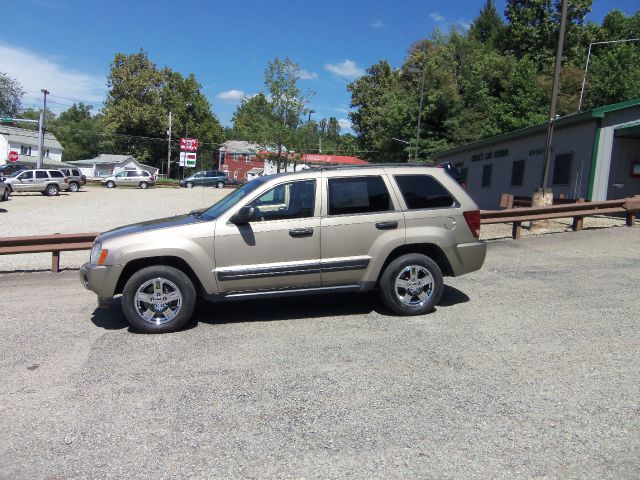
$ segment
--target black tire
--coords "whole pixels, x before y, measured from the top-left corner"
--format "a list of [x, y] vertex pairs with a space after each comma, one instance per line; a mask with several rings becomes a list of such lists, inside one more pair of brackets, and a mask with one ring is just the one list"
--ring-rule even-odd
[[220, 188], [218, 189], [224, 188], [224, 182], [220, 181], [216, 183], [216, 188]]
[[141, 189], [147, 189], [148, 187], [148, 183], [143, 181], [142, 183], [141, 181], [139, 185]]
[[75, 192], [79, 191], [80, 187], [80, 185], [76, 182], [70, 182], [69, 187], [69, 191], [71, 192]]
[[191, 188], [195, 187], [194, 186], [193, 182], [186, 182], [185, 187], [190, 189]]
[[[442, 272], [436, 263], [430, 258], [421, 254], [408, 254], [395, 259], [387, 266], [379, 280], [379, 285], [382, 299], [387, 307], [399, 315], [420, 315], [432, 311], [442, 296], [444, 289]], [[406, 288], [400, 285], [405, 282], [408, 284]]]
[[4, 201], [8, 201], [10, 193], [10, 188], [7, 186], [5, 189], [1, 200]]
[[110, 180], [106, 182], [106, 187], [109, 188], [115, 188], [115, 182], [114, 182]]
[[53, 196], [58, 195], [59, 191], [59, 187], [55, 184], [48, 184], [45, 189], [45, 190], [44, 194], [48, 196]]
[[[164, 333], [176, 331], [183, 327], [190, 319], [193, 313], [196, 301], [196, 292], [193, 284], [187, 275], [175, 268], [167, 266], [151, 266], [138, 271], [129, 278], [124, 287], [122, 297], [122, 309], [125, 316], [132, 327], [137, 330], [144, 333]], [[158, 304], [158, 310], [149, 308], [151, 304], [137, 299], [136, 295], [140, 289], [151, 282], [152, 283], [140, 291], [141, 295], [151, 295], [170, 295], [178, 290], [180, 296], [180, 300], [169, 301], [164, 304]], [[146, 308], [145, 313], [151, 313], [152, 317], [146, 319], [138, 312]], [[165, 312], [175, 315], [168, 320]], [[167, 301], [167, 296], [162, 299]], [[160, 284], [160, 290], [156, 287]]]

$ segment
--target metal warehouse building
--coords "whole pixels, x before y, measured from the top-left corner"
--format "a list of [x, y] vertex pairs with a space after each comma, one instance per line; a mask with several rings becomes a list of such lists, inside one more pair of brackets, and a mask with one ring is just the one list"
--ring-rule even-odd
[[[554, 195], [564, 194], [568, 198], [585, 198], [592, 201], [623, 198], [640, 193], [640, 98], [605, 106], [559, 118], [555, 124], [548, 188], [552, 188]], [[468, 182], [468, 192], [482, 209], [497, 208], [501, 193], [529, 196], [541, 185], [543, 174], [543, 153], [547, 123], [488, 138], [436, 154], [438, 162], [449, 161], [456, 165]]]

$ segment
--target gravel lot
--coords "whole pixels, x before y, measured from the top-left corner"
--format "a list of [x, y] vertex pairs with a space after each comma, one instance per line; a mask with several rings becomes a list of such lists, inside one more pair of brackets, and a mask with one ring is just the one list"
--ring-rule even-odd
[[640, 320], [638, 227], [591, 231], [491, 242], [483, 270], [446, 281], [449, 285], [437, 310], [426, 316], [405, 318], [388, 315], [375, 295], [344, 295], [199, 306], [194, 327], [168, 336], [144, 336], [130, 332], [118, 307], [97, 312], [95, 296], [81, 287], [76, 272], [2, 274], [0, 280], [5, 313], [0, 328], [0, 479], [255, 478], [559, 478], [640, 479]]
[[[88, 186], [78, 193], [62, 193], [56, 197], [45, 197], [37, 193], [21, 193], [12, 195], [9, 202], [0, 203], [0, 236], [43, 235], [57, 233], [99, 232], [131, 223], [181, 214], [210, 205], [231, 191], [230, 189], [200, 188], [187, 189], [167, 188], [153, 188], [145, 190], [126, 188], [107, 189], [99, 186]], [[38, 254], [0, 256], [0, 272], [49, 270], [51, 263], [51, 253]], [[77, 269], [88, 259], [88, 251], [61, 252], [61, 269]], [[484, 225], [481, 230], [481, 238], [486, 240], [511, 238], [511, 225]], [[625, 225], [623, 219], [606, 217], [589, 217], [584, 220], [585, 229], [593, 229]], [[571, 222], [568, 218], [551, 222], [550, 229], [543, 233], [554, 233], [571, 231]], [[525, 238], [534, 234], [525, 228], [522, 234]]]

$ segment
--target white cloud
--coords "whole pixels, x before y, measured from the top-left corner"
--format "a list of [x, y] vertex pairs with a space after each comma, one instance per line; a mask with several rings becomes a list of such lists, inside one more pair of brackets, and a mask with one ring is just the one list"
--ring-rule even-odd
[[356, 78], [361, 76], [365, 73], [364, 69], [358, 67], [354, 61], [350, 60], [346, 60], [342, 62], [337, 64], [325, 64], [324, 68], [338, 76], [348, 78]]
[[460, 19], [459, 17], [456, 23], [456, 24], [460, 26], [466, 30], [469, 30], [471, 27], [471, 22], [462, 17]]
[[304, 69], [299, 70], [299, 78], [302, 80], [315, 80], [318, 78], [318, 74], [315, 72], [311, 72]]
[[233, 90], [224, 91], [217, 94], [216, 98], [223, 101], [231, 103], [238, 102], [247, 95], [243, 91], [239, 90], [231, 89]]
[[383, 27], [384, 25], [383, 21], [381, 19], [377, 19], [370, 23], [370, 25], [371, 27], [377, 29]]
[[352, 129], [352, 125], [350, 121], [350, 120], [342, 118], [338, 120], [338, 123], [342, 129], [346, 130], [350, 130]]
[[444, 21], [445, 19], [445, 17], [444, 16], [437, 12], [432, 12], [429, 16], [433, 21], [439, 23]]
[[[106, 90], [106, 78], [102, 76], [92, 75], [72, 69], [62, 64], [60, 57], [54, 59], [43, 56], [29, 50], [4, 43], [0, 43], [0, 70], [17, 79], [22, 85], [26, 92], [24, 102], [26, 104], [35, 104], [42, 96], [41, 89], [47, 89], [51, 95], [47, 107], [56, 113], [66, 110], [75, 101], [80, 101], [96, 106], [102, 104], [105, 98]], [[60, 103], [56, 103], [59, 99]]]

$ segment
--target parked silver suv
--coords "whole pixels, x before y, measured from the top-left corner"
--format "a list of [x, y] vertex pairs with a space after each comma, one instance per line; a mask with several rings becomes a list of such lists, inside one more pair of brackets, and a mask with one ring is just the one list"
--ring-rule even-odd
[[61, 191], [66, 191], [69, 187], [69, 181], [62, 171], [55, 169], [35, 169], [33, 170], [25, 170], [17, 171], [5, 180], [12, 192], [39, 192], [44, 195], [51, 196], [56, 195]]
[[136, 171], [134, 170], [127, 170], [116, 173], [115, 175], [103, 179], [101, 184], [109, 188], [113, 188], [117, 186], [125, 186], [138, 187], [145, 189], [151, 186], [155, 185], [155, 177], [145, 170]]
[[115, 295], [122, 294], [123, 313], [134, 328], [149, 333], [174, 331], [185, 325], [192, 315], [197, 295], [212, 301], [326, 292], [379, 290], [387, 307], [400, 315], [416, 315], [431, 312], [443, 293], [443, 275], [456, 276], [479, 269], [484, 261], [487, 246], [479, 241], [480, 215], [476, 205], [455, 180], [442, 169], [429, 167], [372, 165], [368, 167], [328, 168], [256, 178], [207, 209], [180, 216], [121, 227], [98, 236], [91, 251], [90, 261], [81, 268], [80, 277], [85, 287], [97, 293], [100, 307], [108, 307]]
[[68, 177], [69, 181], [69, 192], [76, 192], [80, 190], [80, 188], [86, 185], [86, 176], [82, 174], [78, 168], [61, 168], [60, 170]]

